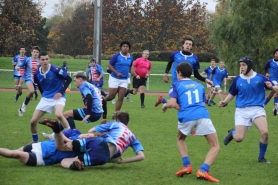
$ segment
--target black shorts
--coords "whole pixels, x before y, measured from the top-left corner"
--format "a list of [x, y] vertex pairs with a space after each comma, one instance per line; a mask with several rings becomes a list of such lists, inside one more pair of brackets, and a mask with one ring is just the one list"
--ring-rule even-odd
[[25, 165], [30, 166], [35, 166], [37, 165], [37, 161], [36, 154], [35, 154], [31, 152], [32, 148], [32, 144], [29, 144], [23, 147], [23, 151], [29, 153], [29, 157], [28, 160]]
[[134, 75], [133, 80], [133, 88], [137, 88], [136, 89], [140, 87], [141, 86], [146, 86], [146, 84], [147, 78], [143, 78], [137, 79]]

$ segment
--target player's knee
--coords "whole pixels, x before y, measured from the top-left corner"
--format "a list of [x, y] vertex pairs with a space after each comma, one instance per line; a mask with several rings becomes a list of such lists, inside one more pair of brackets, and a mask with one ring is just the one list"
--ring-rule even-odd
[[266, 131], [261, 131], [261, 135], [263, 137], [261, 138], [268, 139], [268, 130], [264, 130]]
[[20, 154], [21, 152], [15, 150], [15, 151], [12, 152], [11, 155], [12, 158], [20, 158], [22, 156]]
[[60, 120], [64, 117], [63, 113], [55, 113], [55, 116]]
[[33, 118], [32, 118], [30, 122], [31, 126], [33, 126], [37, 125], [37, 120]]
[[234, 139], [236, 142], [240, 142], [243, 141], [244, 137], [245, 136], [236, 136], [238, 137], [234, 137]]

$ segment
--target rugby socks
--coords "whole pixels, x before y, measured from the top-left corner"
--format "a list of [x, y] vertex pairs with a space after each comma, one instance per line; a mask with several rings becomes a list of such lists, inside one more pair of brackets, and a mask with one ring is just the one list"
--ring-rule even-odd
[[125, 98], [129, 93], [132, 94], [133, 94], [133, 90], [127, 89], [125, 94]]
[[31, 99], [26, 97], [24, 104], [27, 105], [28, 105], [28, 104], [30, 100]]
[[163, 98], [162, 101], [163, 104], [167, 103], [167, 99], [165, 98]]
[[208, 172], [210, 168], [210, 165], [209, 165], [205, 163], [204, 162], [200, 168], [200, 171], [203, 172]]
[[278, 98], [276, 97], [274, 97], [274, 104], [277, 103], [278, 103]]
[[73, 118], [67, 118], [67, 120], [71, 129], [75, 129], [76, 128], [75, 123]]
[[142, 105], [144, 105], [144, 101], [145, 95], [146, 94], [142, 93], [140, 94], [141, 104]]
[[34, 133], [36, 134], [32, 134], [32, 141], [34, 142], [38, 142], [38, 133]]
[[260, 150], [258, 160], [262, 159], [263, 158], [264, 158], [267, 148], [268, 144], [265, 144], [261, 142], [260, 141], [259, 146]]
[[190, 161], [188, 156], [186, 156], [182, 158], [183, 165], [184, 167], [188, 167], [190, 165]]
[[16, 94], [15, 100], [17, 101], [20, 95], [18, 94]]
[[37, 91], [34, 91], [35, 97], [39, 96], [38, 95]]
[[267, 97], [266, 96], [264, 103], [264, 105], [268, 105], [266, 104], [271, 100]]
[[236, 132], [234, 129], [232, 132], [232, 136], [234, 136]]
[[101, 95], [105, 97], [108, 95], [102, 90], [101, 91]]

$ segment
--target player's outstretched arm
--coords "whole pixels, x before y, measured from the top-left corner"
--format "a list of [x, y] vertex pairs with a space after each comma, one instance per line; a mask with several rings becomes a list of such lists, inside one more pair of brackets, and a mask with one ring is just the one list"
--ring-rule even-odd
[[223, 107], [229, 103], [234, 97], [233, 95], [229, 94], [228, 95], [225, 99], [225, 100], [219, 102], [218, 106], [221, 107]]
[[163, 104], [162, 109], [165, 113], [167, 109], [168, 108], [174, 108], [179, 109], [179, 106], [177, 106], [177, 99], [175, 98], [171, 98], [166, 102], [168, 103]]
[[118, 161], [118, 164], [127, 163], [136, 162], [141, 161], [145, 159], [144, 152], [142, 151], [138, 151], [136, 154], [136, 156], [130, 158], [124, 159], [120, 158]]

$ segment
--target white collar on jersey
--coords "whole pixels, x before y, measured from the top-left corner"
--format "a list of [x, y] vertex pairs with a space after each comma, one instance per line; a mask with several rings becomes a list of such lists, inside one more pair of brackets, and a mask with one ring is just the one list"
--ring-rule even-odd
[[130, 56], [129, 52], [128, 55], [129, 56], [124, 56], [120, 51], [120, 55], [126, 58], [129, 58]]
[[256, 76], [257, 74], [254, 70], [252, 75], [248, 77], [243, 74], [240, 74], [240, 77], [243, 79], [247, 80], [248, 84], [250, 84], [250, 80]]
[[40, 67], [39, 71], [42, 76], [44, 76], [45, 80], [46, 79], [46, 75], [49, 71], [51, 67], [51, 64], [49, 64], [48, 70], [44, 73], [42, 73], [42, 67]]
[[179, 81], [186, 80], [188, 81], [192, 79], [189, 78], [184, 78]]
[[193, 54], [192, 52], [191, 55], [185, 55], [181, 52], [183, 51], [180, 51], [180, 54], [186, 57], [190, 57], [194, 55]]

